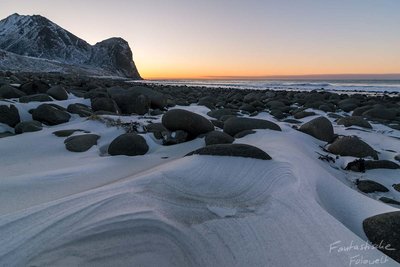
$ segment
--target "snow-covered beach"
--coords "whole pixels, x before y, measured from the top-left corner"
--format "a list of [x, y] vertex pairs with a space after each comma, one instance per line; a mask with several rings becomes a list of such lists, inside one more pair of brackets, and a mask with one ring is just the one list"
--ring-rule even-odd
[[[400, 141], [398, 96], [378, 97], [361, 95], [343, 96], [327, 92], [297, 92], [214, 89], [200, 90], [194, 87], [153, 86], [138, 94], [150, 99], [151, 108], [141, 115], [123, 115], [121, 110], [93, 110], [99, 97], [112, 99], [117, 103], [122, 100], [115, 97], [133, 86], [121, 81], [99, 80], [79, 84], [53, 77], [46, 80], [50, 88], [58, 84], [67, 91], [67, 100], [58, 100], [51, 96], [50, 101], [22, 101], [16, 97], [0, 100], [0, 106], [16, 106], [21, 122], [31, 121], [38, 113], [28, 111], [46, 104], [58, 104], [57, 109], [71, 115], [67, 122], [51, 125], [42, 121], [40, 130], [14, 135], [16, 127], [2, 123], [0, 129], [10, 135], [0, 139], [0, 265], [5, 266], [326, 266], [357, 266], [371, 264], [396, 267], [398, 263], [368, 243], [364, 221], [376, 215], [399, 211], [399, 205], [384, 203], [400, 201], [399, 183], [399, 170], [395, 168], [346, 169], [349, 163], [359, 159], [389, 161], [396, 165], [400, 156]], [[235, 144], [250, 145], [239, 151], [227, 143], [228, 156], [203, 149], [218, 144], [206, 144], [208, 133], [195, 134], [191, 129], [204, 130], [198, 125], [178, 120], [193, 114], [201, 116], [199, 124], [213, 122], [213, 131], [229, 133]], [[111, 155], [110, 144], [127, 132], [141, 136], [148, 147], [143, 156]], [[373, 148], [376, 154], [361, 156], [331, 153], [330, 148], [342, 136], [355, 136]], [[266, 120], [273, 126], [247, 129], [237, 135], [227, 128], [227, 122], [234, 117], [249, 120]], [[88, 150], [81, 152], [68, 151], [64, 142], [68, 137], [95, 134], [99, 137]], [[369, 106], [362, 115], [372, 128], [337, 123], [339, 118], [348, 116], [363, 106]], [[320, 131], [327, 131], [318, 127], [308, 131], [304, 125], [321, 117], [332, 125], [334, 136], [328, 141], [321, 140]], [[395, 119], [374, 118], [366, 111], [376, 108], [396, 110]], [[174, 129], [164, 116], [173, 110], [179, 110], [177, 120], [182, 129]], [[70, 104], [86, 105], [92, 114], [73, 113]], [[161, 94], [166, 99], [165, 107], [153, 105]], [[326, 103], [332, 110], [320, 106], [306, 107], [318, 101]], [[260, 159], [253, 155], [260, 151], [272, 159]], [[361, 185], [363, 181], [374, 181], [388, 190], [383, 190], [375, 184]], [[79, 131], [63, 132], [56, 137], [55, 132], [74, 129]], [[157, 91], [155, 98], [147, 90]], [[199, 149], [204, 151], [187, 155]], [[167, 127], [166, 131], [156, 127]]]

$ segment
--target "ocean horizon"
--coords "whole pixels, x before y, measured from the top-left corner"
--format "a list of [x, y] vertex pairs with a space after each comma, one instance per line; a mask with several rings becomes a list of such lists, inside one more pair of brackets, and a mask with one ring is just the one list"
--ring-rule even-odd
[[366, 80], [352, 79], [335, 80], [295, 79], [297, 80], [287, 79], [173, 79], [151, 79], [147, 80], [138, 81], [136, 82], [151, 84], [163, 85], [184, 86], [215, 88], [249, 89], [262, 90], [296, 90], [307, 91], [318, 90], [335, 91], [358, 92], [381, 93], [385, 92], [394, 93], [400, 93], [400, 80], [374, 80], [370, 79]]

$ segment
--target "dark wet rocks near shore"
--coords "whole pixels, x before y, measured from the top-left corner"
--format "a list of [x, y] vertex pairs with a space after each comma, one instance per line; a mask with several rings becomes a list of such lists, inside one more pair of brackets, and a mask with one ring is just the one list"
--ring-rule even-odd
[[67, 150], [71, 151], [72, 152], [84, 152], [88, 150], [93, 146], [97, 144], [97, 140], [101, 137], [100, 136], [93, 134], [85, 134], [83, 135], [78, 135], [67, 138], [64, 142]]

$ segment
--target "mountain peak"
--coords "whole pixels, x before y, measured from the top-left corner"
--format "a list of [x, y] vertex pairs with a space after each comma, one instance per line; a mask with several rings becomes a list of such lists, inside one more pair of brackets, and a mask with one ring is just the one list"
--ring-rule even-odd
[[[15, 13], [0, 21], [0, 49], [19, 55], [51, 60], [66, 64], [88, 67], [92, 66], [97, 67], [102, 67], [106, 66], [107, 73], [113, 73], [134, 78], [140, 78], [132, 58], [132, 54], [128, 42], [119, 37], [113, 37], [98, 43], [93, 46], [46, 18], [40, 15], [21, 15]], [[93, 60], [99, 55], [103, 56], [103, 60]], [[96, 65], [101, 61], [101, 66]], [[109, 61], [109, 64], [104, 63]]]

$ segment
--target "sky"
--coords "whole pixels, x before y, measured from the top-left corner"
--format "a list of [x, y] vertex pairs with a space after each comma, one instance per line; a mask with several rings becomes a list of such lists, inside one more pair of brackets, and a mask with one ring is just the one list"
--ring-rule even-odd
[[13, 13], [24, 15], [41, 14], [91, 44], [116, 36], [126, 39], [132, 48], [135, 62], [142, 77], [149, 79], [171, 78], [193, 78], [328, 74], [364, 74], [400, 73], [400, 0], [202, 0], [110, 0], [0, 0], [0, 18], [4, 18]]

